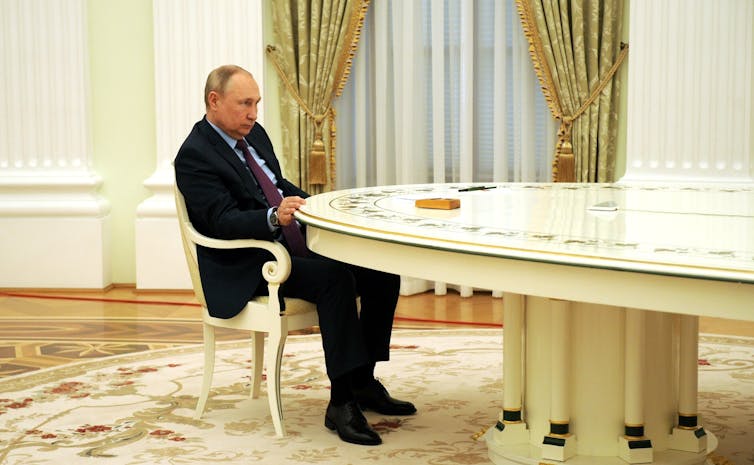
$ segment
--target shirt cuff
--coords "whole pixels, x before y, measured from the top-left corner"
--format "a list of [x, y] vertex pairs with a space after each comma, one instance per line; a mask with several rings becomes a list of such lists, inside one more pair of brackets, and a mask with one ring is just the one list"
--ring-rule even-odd
[[271, 220], [274, 207], [273, 208], [269, 208], [267, 212], [267, 224], [270, 232], [276, 233], [280, 229], [272, 225], [272, 221]]

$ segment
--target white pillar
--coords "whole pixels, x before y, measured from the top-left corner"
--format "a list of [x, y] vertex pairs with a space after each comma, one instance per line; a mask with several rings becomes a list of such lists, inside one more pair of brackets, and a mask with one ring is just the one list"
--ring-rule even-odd
[[628, 74], [627, 147], [626, 173], [621, 181], [667, 180], [754, 181], [754, 144], [752, 112], [754, 105], [752, 82], [754, 62], [754, 3], [749, 0], [685, 0], [681, 1], [635, 1], [630, 4], [630, 45]]
[[529, 433], [523, 418], [523, 379], [524, 371], [523, 338], [525, 311], [525, 295], [510, 293], [505, 293], [503, 303], [503, 321], [504, 327], [503, 336], [503, 409], [493, 432], [493, 438], [500, 445], [528, 443]]
[[653, 461], [653, 450], [651, 442], [645, 437], [644, 418], [644, 389], [646, 349], [645, 311], [631, 308], [625, 310], [625, 362], [624, 385], [625, 394], [624, 405], [624, 434], [619, 439], [619, 456], [628, 463], [649, 463]]
[[645, 359], [645, 346], [644, 315], [643, 311], [634, 309], [626, 309], [625, 344], [625, 403], [624, 407], [625, 415], [625, 423], [627, 427], [642, 428], [641, 434], [630, 434], [630, 436], [643, 436], [644, 417], [643, 412], [643, 386], [642, 382]]
[[[180, 146], [196, 121], [204, 116], [203, 91], [206, 78], [212, 69], [224, 64], [236, 64], [251, 71], [264, 93], [264, 62], [263, 17], [261, 0], [153, 0], [154, 24], [157, 158], [155, 172], [143, 183], [153, 194], [138, 206], [136, 222], [136, 283], [138, 289], [190, 289], [191, 285], [180, 239], [173, 198], [174, 174], [172, 162]], [[263, 106], [258, 120], [263, 123]]]
[[571, 354], [570, 325], [571, 317], [571, 302], [552, 299], [550, 303], [551, 307], [551, 340], [550, 367], [551, 371], [550, 382], [550, 432], [544, 438], [542, 446], [542, 458], [560, 461], [564, 461], [576, 454], [576, 438], [570, 431], [570, 413], [571, 409], [570, 400], [571, 373], [570, 366]]
[[687, 419], [681, 422], [686, 426], [691, 427], [696, 427], [698, 423], [697, 414], [698, 370], [698, 317], [685, 315], [680, 317], [680, 337], [679, 360], [679, 416]]
[[570, 302], [559, 300], [551, 300], [552, 307], [551, 320], [552, 327], [551, 364], [551, 395], [550, 420], [553, 425], [565, 425], [564, 431], [557, 431], [556, 434], [567, 434], [570, 419], [569, 396], [569, 384], [570, 342], [569, 332], [570, 328], [568, 314]]
[[111, 284], [108, 223], [110, 205], [97, 192], [102, 180], [92, 169], [92, 141], [88, 61], [86, 0], [3, 0], [0, 4], [0, 83], [0, 152], [0, 287], [73, 288], [101, 289]]
[[699, 316], [681, 315], [680, 318], [678, 400], [678, 422], [672, 431], [671, 440], [671, 448], [696, 453], [704, 451], [707, 447], [707, 435], [699, 420], [697, 407], [698, 387], [698, 344]]
[[524, 296], [512, 293], [506, 293], [503, 301], [504, 311], [504, 366], [503, 378], [504, 382], [504, 397], [503, 401], [504, 421], [518, 422], [522, 420], [521, 414], [522, 406], [522, 380], [523, 374], [522, 339], [524, 308]]

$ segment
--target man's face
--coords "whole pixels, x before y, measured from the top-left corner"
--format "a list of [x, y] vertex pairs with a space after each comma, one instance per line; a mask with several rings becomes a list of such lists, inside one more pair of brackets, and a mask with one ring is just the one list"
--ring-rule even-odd
[[259, 88], [255, 80], [245, 73], [240, 72], [233, 75], [229, 81], [225, 93], [221, 95], [215, 92], [209, 93], [209, 108], [208, 115], [211, 121], [230, 136], [236, 139], [242, 139], [250, 132], [257, 118], [257, 110], [258, 104], [261, 99]]

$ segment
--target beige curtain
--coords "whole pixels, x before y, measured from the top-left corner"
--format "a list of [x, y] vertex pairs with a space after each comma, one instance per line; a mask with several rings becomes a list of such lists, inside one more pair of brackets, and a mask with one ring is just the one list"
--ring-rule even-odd
[[278, 73], [284, 88], [280, 93], [280, 100], [283, 146], [282, 157], [285, 162], [287, 177], [298, 181], [301, 187], [313, 194], [327, 191], [334, 185], [336, 136], [335, 115], [332, 105], [333, 100], [340, 95], [347, 79], [358, 42], [361, 27], [368, 8], [369, 0], [287, 0], [272, 2], [275, 44], [267, 46], [267, 53]]
[[619, 97], [620, 83], [615, 73], [628, 52], [628, 45], [620, 43], [623, 0], [516, 0], [525, 35], [530, 43], [530, 53], [545, 96], [553, 116], [561, 122], [553, 166], [553, 180], [563, 182], [614, 182], [616, 134], [617, 130], [617, 108]]

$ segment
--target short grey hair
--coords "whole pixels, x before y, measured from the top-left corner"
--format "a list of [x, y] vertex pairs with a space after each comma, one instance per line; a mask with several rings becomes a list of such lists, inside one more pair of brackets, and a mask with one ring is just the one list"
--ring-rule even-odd
[[232, 76], [238, 73], [244, 73], [252, 77], [253, 77], [250, 72], [239, 66], [235, 65], [223, 65], [211, 71], [209, 74], [205, 85], [204, 96], [205, 107], [209, 107], [209, 96], [210, 92], [214, 91], [221, 95], [225, 93], [228, 83]]

